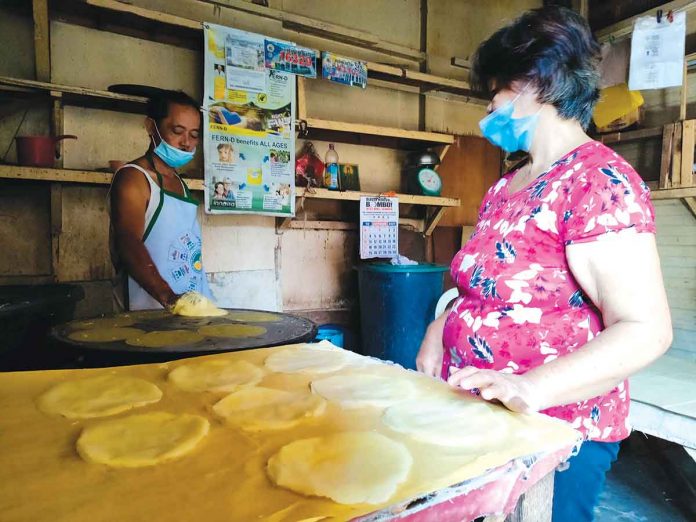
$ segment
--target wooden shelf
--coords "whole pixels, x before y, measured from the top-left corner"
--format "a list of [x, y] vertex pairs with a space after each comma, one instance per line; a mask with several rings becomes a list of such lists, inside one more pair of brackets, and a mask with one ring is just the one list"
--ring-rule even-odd
[[301, 131], [302, 122], [307, 123], [306, 135], [301, 132], [300, 137], [325, 141], [335, 141], [339, 142], [391, 147], [410, 150], [440, 145], [449, 145], [454, 143], [454, 136], [446, 134], [377, 126], [373, 125], [331, 121], [308, 117], [298, 122], [297, 130]]
[[594, 138], [604, 144], [611, 144], [656, 138], [662, 138], [663, 134], [663, 127], [653, 127], [649, 128], [641, 129], [631, 131], [619, 132], [594, 136]]
[[12, 97], [43, 96], [47, 95], [52, 98], [62, 100], [65, 104], [119, 110], [130, 112], [143, 113], [147, 99], [143, 97], [124, 95], [101, 90], [22, 79], [0, 76], [0, 91]]
[[482, 94], [472, 91], [470, 85], [467, 81], [447, 78], [411, 70], [392, 65], [372, 62], [368, 62], [368, 77], [375, 79], [414, 87], [418, 87], [421, 93], [434, 92], [442, 92], [459, 95], [478, 100], [484, 100], [485, 98]]
[[[113, 174], [108, 172], [16, 166], [12, 165], [0, 165], [0, 179], [30, 180], [39, 181], [107, 185], [111, 183]], [[302, 187], [297, 187], [296, 196], [317, 199], [357, 201], [363, 196], [378, 196], [380, 193], [356, 191], [332, 191], [325, 189], [314, 189], [310, 192]], [[422, 196], [403, 194], [395, 194], [399, 199], [400, 203], [429, 206], [446, 207], [457, 207], [460, 203], [458, 199], [439, 197]], [[204, 186], [204, 180], [197, 178], [183, 178], [191, 190], [202, 191]]]
[[[378, 196], [381, 194], [376, 192], [352, 191], [332, 191], [327, 189], [315, 188], [310, 191], [303, 187], [296, 187], [296, 196], [300, 197], [331, 200], [354, 201], [359, 201], [362, 196]], [[399, 198], [399, 204], [406, 204], [445, 207], [456, 207], [460, 205], [460, 200], [452, 198], [425, 196], [395, 193], [394, 196]]]

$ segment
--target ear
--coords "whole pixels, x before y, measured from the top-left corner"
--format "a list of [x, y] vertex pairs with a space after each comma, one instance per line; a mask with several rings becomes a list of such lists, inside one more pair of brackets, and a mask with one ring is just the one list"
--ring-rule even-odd
[[157, 134], [154, 121], [149, 117], [145, 117], [144, 122], [144, 127], [149, 136], [156, 136]]

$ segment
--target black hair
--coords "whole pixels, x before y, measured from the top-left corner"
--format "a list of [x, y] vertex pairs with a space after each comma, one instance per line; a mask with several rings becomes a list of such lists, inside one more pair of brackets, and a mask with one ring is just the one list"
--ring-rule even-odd
[[175, 104], [191, 107], [198, 111], [200, 110], [200, 104], [195, 101], [191, 96], [180, 90], [162, 90], [162, 91], [149, 97], [146, 106], [146, 115], [155, 121], [159, 127], [161, 121], [169, 115], [170, 105]]
[[473, 60], [471, 80], [472, 88], [491, 95], [491, 81], [495, 81], [496, 89], [509, 87], [514, 81], [527, 81], [537, 89], [539, 102], [552, 104], [563, 119], [577, 119], [585, 129], [589, 124], [593, 109], [599, 97], [599, 75], [600, 47], [584, 18], [572, 10], [557, 6], [551, 6], [527, 11], [516, 20], [499, 30], [480, 45]]

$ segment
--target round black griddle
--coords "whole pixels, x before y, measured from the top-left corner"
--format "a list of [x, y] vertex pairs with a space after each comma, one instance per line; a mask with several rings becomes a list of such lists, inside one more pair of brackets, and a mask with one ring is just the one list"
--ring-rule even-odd
[[[238, 324], [263, 327], [267, 331], [259, 336], [222, 338], [218, 337], [206, 337], [201, 342], [158, 348], [131, 346], [122, 340], [111, 342], [88, 342], [69, 339], [68, 334], [81, 330], [74, 325], [85, 320], [78, 320], [56, 326], [51, 333], [52, 337], [61, 347], [77, 352], [80, 356], [82, 366], [94, 366], [143, 363], [170, 360], [186, 357], [282, 345], [309, 341], [315, 337], [317, 328], [312, 321], [295, 315], [257, 310], [237, 309], [228, 309], [229, 312], [256, 313], [270, 314], [276, 317], [276, 321], [253, 321], [235, 320], [233, 316], [198, 318], [176, 316], [164, 311], [134, 312], [136, 319], [128, 327], [141, 329], [146, 332], [174, 330], [184, 330], [195, 332], [202, 326], [213, 325]], [[118, 314], [104, 318], [116, 318], [123, 314]]]

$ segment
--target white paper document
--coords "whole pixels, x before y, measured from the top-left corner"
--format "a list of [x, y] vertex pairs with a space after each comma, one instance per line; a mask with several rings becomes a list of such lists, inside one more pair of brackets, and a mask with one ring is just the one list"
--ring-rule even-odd
[[629, 86], [629, 90], [642, 90], [681, 86], [683, 79], [683, 63], [685, 55], [686, 12], [675, 12], [671, 21], [664, 15], [659, 23], [655, 16], [637, 18], [632, 35]]

